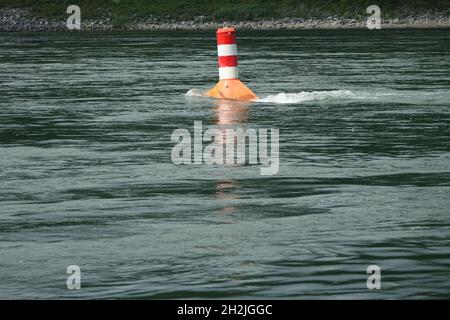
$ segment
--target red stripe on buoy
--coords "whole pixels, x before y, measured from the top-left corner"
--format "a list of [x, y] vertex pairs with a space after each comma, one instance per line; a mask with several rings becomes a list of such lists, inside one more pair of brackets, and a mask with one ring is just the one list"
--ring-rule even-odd
[[229, 44], [236, 44], [236, 32], [234, 28], [222, 28], [217, 30], [217, 43], [218, 45]]
[[237, 67], [238, 65], [238, 57], [236, 56], [221, 56], [219, 58], [218, 57], [219, 67]]

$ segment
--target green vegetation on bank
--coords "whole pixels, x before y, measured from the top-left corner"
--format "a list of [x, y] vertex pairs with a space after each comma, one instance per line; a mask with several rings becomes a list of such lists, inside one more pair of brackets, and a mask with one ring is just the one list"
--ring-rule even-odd
[[262, 18], [302, 17], [324, 17], [332, 15], [337, 15], [343, 17], [359, 17], [365, 15], [366, 7], [373, 4], [379, 5], [382, 9], [383, 16], [388, 17], [400, 16], [412, 13], [424, 13], [428, 11], [436, 10], [450, 14], [450, 0], [163, 0], [159, 1], [151, 0], [0, 0], [0, 8], [8, 7], [13, 8], [31, 8], [31, 14], [41, 17], [57, 17], [66, 16], [67, 5], [76, 4], [81, 7], [83, 16], [91, 18], [102, 17], [111, 17], [118, 23], [125, 24], [129, 19], [152, 16], [177, 19], [187, 19], [198, 16], [203, 16], [209, 20], [220, 20], [224, 19], [237, 20], [248, 20]]

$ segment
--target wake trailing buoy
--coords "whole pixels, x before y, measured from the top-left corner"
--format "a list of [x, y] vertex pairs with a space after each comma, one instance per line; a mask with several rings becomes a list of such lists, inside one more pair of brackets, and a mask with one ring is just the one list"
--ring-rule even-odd
[[239, 80], [238, 73], [238, 63], [236, 39], [236, 32], [234, 28], [221, 28], [217, 30], [218, 61], [219, 65], [219, 82], [211, 89], [206, 92], [207, 96], [220, 99], [224, 99], [246, 101], [250, 101], [258, 99], [255, 93], [246, 86]]

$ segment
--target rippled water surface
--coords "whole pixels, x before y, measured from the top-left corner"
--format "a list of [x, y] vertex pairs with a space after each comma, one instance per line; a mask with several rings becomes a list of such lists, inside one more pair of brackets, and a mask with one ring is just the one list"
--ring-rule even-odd
[[[446, 30], [360, 31], [302, 31], [238, 32], [241, 78], [261, 98], [253, 104], [236, 104], [196, 96], [217, 82], [215, 32], [0, 34], [0, 298], [450, 298], [450, 30]], [[260, 176], [260, 165], [228, 166], [174, 165], [171, 160], [171, 132], [179, 127], [193, 131], [194, 121], [202, 121], [205, 129], [225, 122], [243, 127], [280, 129], [280, 168], [278, 176]], [[66, 267], [78, 264], [82, 273], [82, 290], [70, 291], [66, 289]], [[368, 291], [366, 267], [372, 264], [381, 266], [382, 290]]]

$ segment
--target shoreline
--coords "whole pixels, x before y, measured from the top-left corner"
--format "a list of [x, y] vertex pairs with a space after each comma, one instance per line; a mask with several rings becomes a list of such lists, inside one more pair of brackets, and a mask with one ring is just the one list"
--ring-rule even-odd
[[[309, 18], [285, 18], [233, 21], [229, 20], [219, 21], [209, 21], [207, 17], [201, 16], [186, 20], [180, 20], [163, 17], [150, 16], [145, 18], [135, 18], [128, 22], [119, 25], [109, 17], [94, 19], [81, 19], [81, 29], [74, 32], [110, 31], [165, 31], [213, 30], [225, 26], [233, 26], [241, 30], [314, 30], [321, 29], [328, 30], [351, 29], [366, 29], [366, 17], [359, 19], [353, 19], [336, 16]], [[50, 19], [33, 17], [24, 9], [18, 9], [2, 8], [0, 12], [0, 32], [73, 32], [67, 29], [66, 20], [54, 18]], [[445, 29], [450, 28], [450, 17], [439, 13], [411, 14], [404, 17], [389, 19], [382, 19], [381, 29]]]

